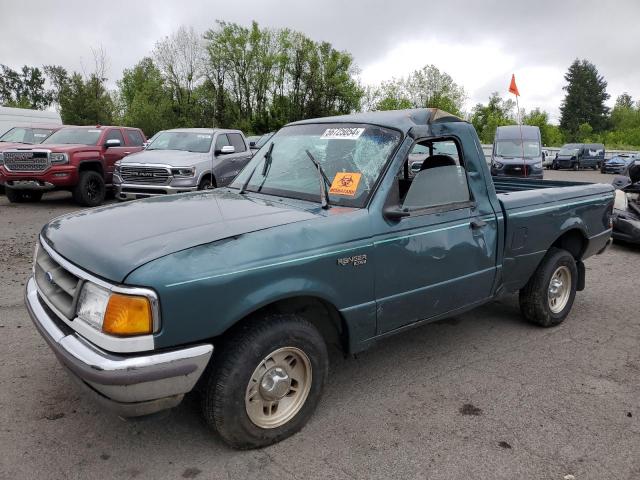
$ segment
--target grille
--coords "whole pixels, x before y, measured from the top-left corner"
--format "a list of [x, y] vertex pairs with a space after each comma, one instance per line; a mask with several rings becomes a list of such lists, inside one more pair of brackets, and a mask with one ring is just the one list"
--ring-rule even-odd
[[168, 168], [156, 167], [132, 166], [120, 166], [120, 175], [125, 183], [162, 185], [166, 185], [170, 181], [171, 173]]
[[5, 167], [11, 171], [43, 171], [49, 167], [49, 160], [47, 152], [42, 152], [27, 151], [23, 152], [5, 152], [4, 157]]
[[69, 320], [73, 319], [75, 315], [75, 298], [81, 284], [80, 279], [66, 270], [53, 260], [41, 245], [37, 254], [35, 265], [35, 277], [36, 283], [40, 292], [45, 298], [52, 305]]
[[505, 166], [504, 168], [504, 172], [509, 175], [527, 175], [529, 169], [527, 165], [519, 165], [515, 166]]

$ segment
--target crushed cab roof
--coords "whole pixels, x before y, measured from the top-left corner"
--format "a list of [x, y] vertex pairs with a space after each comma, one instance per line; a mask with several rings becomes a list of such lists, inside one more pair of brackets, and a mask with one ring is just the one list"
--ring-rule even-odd
[[365, 123], [388, 127], [400, 130], [404, 133], [408, 133], [411, 128], [418, 126], [426, 126], [436, 123], [459, 122], [465, 122], [461, 118], [437, 108], [419, 108], [415, 109], [377, 111], [360, 113], [304, 120], [293, 122], [287, 125], [295, 125], [325, 123]]

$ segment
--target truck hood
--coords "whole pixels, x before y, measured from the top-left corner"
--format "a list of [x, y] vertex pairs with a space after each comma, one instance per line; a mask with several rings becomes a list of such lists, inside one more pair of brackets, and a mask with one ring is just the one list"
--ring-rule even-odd
[[128, 274], [145, 263], [163, 256], [196, 246], [256, 231], [314, 218], [314, 214], [300, 208], [238, 194], [229, 190], [218, 189], [213, 191], [156, 197], [123, 204], [115, 204], [77, 212], [56, 218], [43, 228], [42, 237], [57, 252], [71, 262], [93, 274], [115, 282], [123, 282]]
[[146, 150], [130, 155], [121, 161], [121, 165], [126, 165], [132, 163], [165, 164], [177, 167], [187, 167], [203, 161], [212, 159], [212, 155], [208, 153], [192, 152], [176, 150]]
[[35, 145], [25, 146], [27, 150], [37, 149], [38, 150], [50, 150], [57, 153], [68, 153], [80, 151], [100, 151], [100, 147], [94, 145], [74, 144], [41, 144]]

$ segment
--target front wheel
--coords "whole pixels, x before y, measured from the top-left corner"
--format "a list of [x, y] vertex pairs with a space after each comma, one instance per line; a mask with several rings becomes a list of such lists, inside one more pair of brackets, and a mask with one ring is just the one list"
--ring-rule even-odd
[[328, 356], [325, 342], [316, 328], [310, 323], [296, 314], [281, 315], [267, 315], [244, 325], [226, 339], [213, 359], [202, 397], [203, 414], [208, 424], [217, 430], [226, 443], [235, 448], [244, 449], [263, 447], [277, 442], [294, 434], [304, 426], [314, 411], [319, 400], [328, 374]]
[[84, 171], [80, 173], [80, 177], [78, 183], [74, 188], [72, 192], [74, 201], [80, 205], [90, 207], [94, 207], [103, 203], [106, 193], [106, 187], [102, 175], [94, 171]]
[[556, 248], [551, 248], [546, 255], [524, 288], [520, 290], [519, 296], [520, 308], [522, 314], [528, 321], [544, 327], [559, 325], [568, 315], [574, 302], [577, 287], [578, 273], [575, 260], [571, 254], [565, 250]]
[[578, 163], [574, 163], [572, 164], [572, 168], [574, 171], [578, 171], [579, 169], [579, 165]]

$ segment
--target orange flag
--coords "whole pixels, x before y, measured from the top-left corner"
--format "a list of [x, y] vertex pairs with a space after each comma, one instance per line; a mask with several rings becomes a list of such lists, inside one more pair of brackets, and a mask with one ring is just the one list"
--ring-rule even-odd
[[511, 82], [509, 88], [509, 92], [517, 96], [519, 96], [519, 92], [517, 87], [514, 74], [512, 74], [512, 77]]

